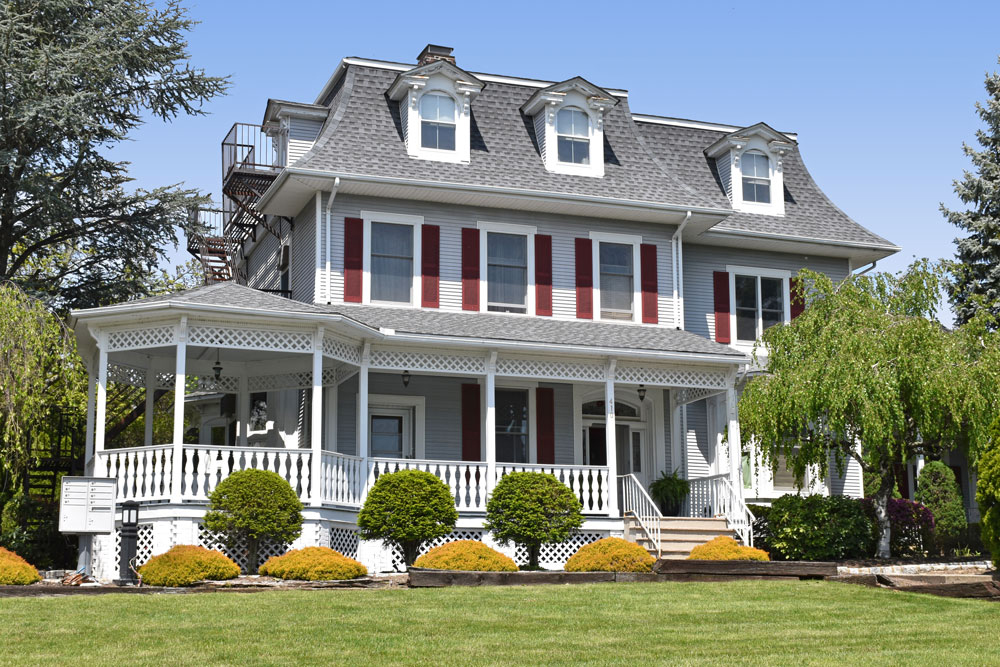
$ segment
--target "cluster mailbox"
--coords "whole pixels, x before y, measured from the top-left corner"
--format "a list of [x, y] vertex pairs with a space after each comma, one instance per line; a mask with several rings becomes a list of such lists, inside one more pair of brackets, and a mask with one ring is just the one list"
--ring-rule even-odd
[[116, 482], [114, 478], [64, 476], [61, 481], [59, 528], [61, 532], [73, 534], [108, 534], [114, 532], [115, 524]]

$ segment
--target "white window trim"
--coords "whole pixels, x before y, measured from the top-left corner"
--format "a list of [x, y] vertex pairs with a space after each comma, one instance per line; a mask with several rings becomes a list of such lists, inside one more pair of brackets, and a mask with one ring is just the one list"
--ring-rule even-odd
[[762, 331], [761, 298], [760, 278], [775, 278], [782, 279], [783, 285], [783, 321], [786, 325], [791, 321], [790, 306], [790, 285], [791, 271], [786, 270], [727, 265], [726, 269], [729, 276], [729, 309], [732, 346], [737, 348], [751, 350], [757, 341], [745, 341], [737, 338], [735, 300], [735, 278], [737, 274], [757, 277], [757, 329]]
[[[730, 182], [731, 180], [732, 203], [735, 210], [761, 214], [783, 216], [785, 212], [784, 205], [784, 191], [782, 161], [782, 156], [776, 154], [761, 137], [751, 137], [741, 149], [733, 149], [731, 153]], [[745, 201], [743, 195], [742, 156], [749, 152], [755, 152], [763, 155], [768, 159], [771, 202], [765, 203]]]
[[425, 397], [419, 396], [376, 394], [370, 394], [368, 399], [369, 407], [369, 413], [368, 418], [370, 423], [371, 416], [381, 410], [406, 409], [413, 409], [413, 421], [414, 455], [416, 459], [425, 459], [425, 417], [426, 413], [425, 402]]
[[[576, 97], [549, 102], [539, 113], [545, 113], [545, 166], [548, 171], [563, 174], [603, 178], [605, 170], [603, 108], [593, 108], [580, 93], [575, 93]], [[589, 118], [590, 164], [586, 165], [573, 163], [561, 162], [558, 158], [558, 134], [556, 130], [556, 119], [562, 108], [575, 108], [586, 114]]]
[[[537, 396], [536, 392], [539, 382], [534, 380], [504, 378], [498, 379], [495, 386], [495, 390], [528, 390], [528, 464], [537, 464]], [[485, 416], [485, 392], [483, 392], [482, 409]], [[485, 461], [485, 446], [482, 447], [481, 460]], [[496, 431], [496, 424], [486, 425]]]
[[[407, 127], [407, 149], [408, 155], [415, 158], [435, 161], [457, 163], [470, 163], [471, 147], [471, 117], [470, 113], [471, 93], [459, 84], [439, 75], [434, 75], [424, 86], [412, 86], [407, 95], [399, 104], [409, 104], [406, 117]], [[421, 133], [420, 99], [427, 94], [438, 94], [450, 97], [455, 102], [456, 120], [455, 150], [447, 150], [424, 148], [421, 141]]]
[[[598, 321], [615, 322], [626, 322], [641, 323], [641, 267], [640, 246], [642, 242], [642, 236], [600, 232], [590, 232], [589, 236], [592, 242], [592, 279], [593, 289], [594, 319]], [[601, 314], [600, 265], [600, 256], [599, 251], [601, 242], [629, 245], [633, 246], [633, 287], [632, 320], [602, 320]]]
[[[420, 305], [421, 271], [422, 251], [421, 244], [423, 216], [410, 215], [361, 210], [361, 215], [363, 222], [363, 249], [362, 303], [384, 306], [390, 306], [415, 307]], [[411, 299], [409, 303], [399, 302], [371, 301], [371, 228], [373, 222], [412, 225], [414, 237], [413, 248], [413, 273], [411, 291]]]
[[[490, 232], [525, 236], [527, 240], [526, 256], [527, 266], [527, 286], [525, 304], [525, 315], [536, 315], [535, 260], [535, 236], [537, 232], [537, 228], [533, 226], [483, 221], [477, 221], [477, 227], [480, 231], [479, 237], [480, 277], [480, 303], [484, 312], [497, 312], [488, 310], [488, 272], [487, 237]], [[519, 315], [518, 313], [498, 313], [500, 314]]]

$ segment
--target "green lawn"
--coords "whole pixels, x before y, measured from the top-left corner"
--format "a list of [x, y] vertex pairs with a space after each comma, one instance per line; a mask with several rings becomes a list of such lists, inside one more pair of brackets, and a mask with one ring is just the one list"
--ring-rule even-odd
[[728, 583], [676, 583], [519, 587], [288, 592], [0, 599], [0, 663], [36, 665], [57, 662], [153, 664], [448, 663], [628, 663], [887, 664], [1000, 664], [1000, 604], [973, 600], [956, 600], [822, 582], [746, 582]]

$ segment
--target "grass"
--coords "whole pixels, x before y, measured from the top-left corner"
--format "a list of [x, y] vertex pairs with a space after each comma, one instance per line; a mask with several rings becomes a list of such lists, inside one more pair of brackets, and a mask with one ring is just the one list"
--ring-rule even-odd
[[974, 600], [957, 600], [833, 583], [747, 581], [730, 583], [601, 584], [570, 586], [272, 592], [0, 599], [0, 663], [21, 665], [66, 662], [93, 664], [235, 664], [361, 663], [456, 664], [551, 663], [904, 664], [1000, 664], [1000, 604]]

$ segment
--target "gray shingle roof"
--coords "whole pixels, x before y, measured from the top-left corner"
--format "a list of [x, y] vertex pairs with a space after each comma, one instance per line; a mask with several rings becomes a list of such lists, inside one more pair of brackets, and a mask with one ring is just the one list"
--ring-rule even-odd
[[181, 305], [188, 304], [255, 309], [274, 312], [322, 314], [328, 312], [321, 308], [308, 303], [296, 301], [273, 294], [254, 289], [231, 282], [224, 282], [206, 285], [176, 292], [167, 293], [113, 305], [108, 308], [124, 307], [168, 302]]

